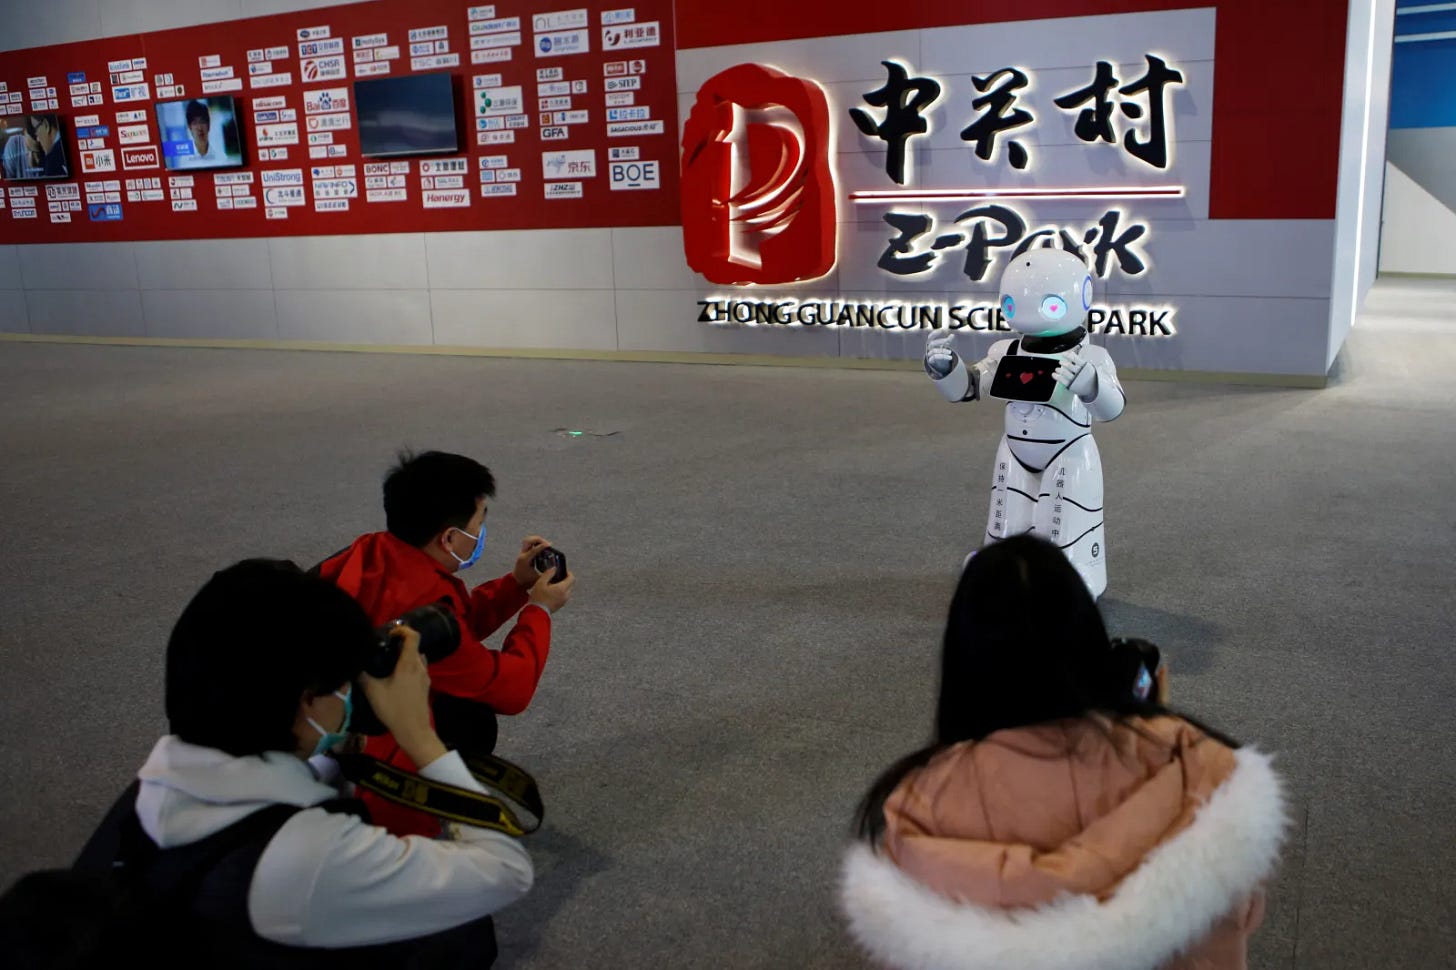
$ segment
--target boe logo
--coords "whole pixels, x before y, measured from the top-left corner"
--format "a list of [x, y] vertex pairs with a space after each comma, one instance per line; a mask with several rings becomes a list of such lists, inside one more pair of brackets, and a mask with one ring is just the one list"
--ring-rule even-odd
[[622, 161], [612, 162], [609, 167], [610, 188], [614, 190], [625, 189], [656, 189], [660, 187], [660, 172], [658, 162], [654, 160]]
[[826, 94], [815, 84], [758, 64], [741, 64], [717, 74], [701, 86], [685, 127], [681, 193], [685, 253], [690, 267], [711, 282], [725, 284], [776, 284], [817, 278], [829, 273], [835, 262], [836, 213], [830, 159], [829, 118]]

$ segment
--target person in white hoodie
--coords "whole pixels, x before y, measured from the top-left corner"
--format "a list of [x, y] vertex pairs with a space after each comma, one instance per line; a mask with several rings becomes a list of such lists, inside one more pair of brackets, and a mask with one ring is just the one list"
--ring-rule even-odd
[[[215, 843], [245, 819], [256, 819], [263, 834], [210, 862], [183, 904], [185, 917], [174, 922], [168, 952], [183, 950], [192, 967], [485, 967], [495, 958], [487, 916], [524, 895], [532, 885], [533, 865], [521, 844], [501, 832], [451, 823], [442, 838], [397, 837], [359, 817], [357, 802], [341, 811], [334, 761], [320, 756], [346, 737], [356, 682], [362, 686], [374, 711], [428, 779], [485, 793], [456, 752], [446, 750], [430, 724], [427, 669], [418, 651], [419, 634], [400, 627], [403, 643], [394, 674], [380, 681], [360, 673], [378, 639], [360, 606], [333, 585], [280, 560], [247, 560], [215, 574], [187, 606], [172, 633], [167, 650], [166, 707], [171, 733], [158, 741], [140, 773], [134, 814], [151, 855], [143, 879], [213, 838]], [[108, 828], [105, 823], [82, 856], [92, 853]]]

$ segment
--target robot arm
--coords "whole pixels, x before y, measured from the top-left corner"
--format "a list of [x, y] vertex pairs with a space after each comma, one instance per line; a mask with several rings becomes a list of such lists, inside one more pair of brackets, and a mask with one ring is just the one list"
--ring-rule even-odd
[[1117, 378], [1115, 366], [1104, 348], [1087, 346], [1063, 355], [1063, 362], [1054, 374], [1056, 380], [1079, 398], [1094, 418], [1104, 422], [1113, 420], [1122, 414], [1126, 401], [1125, 394]]
[[949, 331], [932, 331], [928, 334], [924, 362], [925, 370], [945, 399], [952, 403], [975, 400], [980, 397], [979, 389], [989, 373], [988, 363], [994, 365], [990, 358], [968, 365], [955, 349], [955, 335]]

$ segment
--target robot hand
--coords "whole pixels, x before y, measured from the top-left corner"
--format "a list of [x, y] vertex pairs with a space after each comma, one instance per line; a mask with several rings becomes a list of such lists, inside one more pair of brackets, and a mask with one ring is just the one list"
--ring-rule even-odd
[[1097, 370], [1075, 350], [1062, 355], [1062, 363], [1053, 374], [1054, 380], [1075, 395], [1085, 400], [1095, 397], [1097, 392]]
[[940, 380], [950, 375], [954, 369], [959, 358], [955, 349], [955, 335], [952, 331], [933, 330], [928, 333], [924, 359], [924, 367], [932, 379]]

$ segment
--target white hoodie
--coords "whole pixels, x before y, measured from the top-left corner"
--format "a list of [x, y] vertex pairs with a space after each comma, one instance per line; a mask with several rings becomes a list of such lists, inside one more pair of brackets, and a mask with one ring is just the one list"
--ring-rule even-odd
[[[251, 926], [262, 937], [284, 945], [337, 948], [385, 943], [434, 934], [487, 915], [522, 897], [531, 887], [534, 872], [528, 855], [516, 840], [500, 832], [460, 825], [446, 826], [450, 838], [397, 837], [352, 815], [305, 808], [288, 819], [265, 847], [254, 872], [247, 902]], [[138, 775], [142, 782], [135, 807], [142, 828], [162, 849], [194, 843], [265, 807], [278, 804], [313, 806], [340, 796], [339, 790], [319, 779], [319, 770], [334, 764], [326, 758], [307, 763], [284, 751], [242, 758], [167, 736], [160, 739]], [[454, 751], [423, 768], [421, 776], [446, 784], [483, 791]]]

